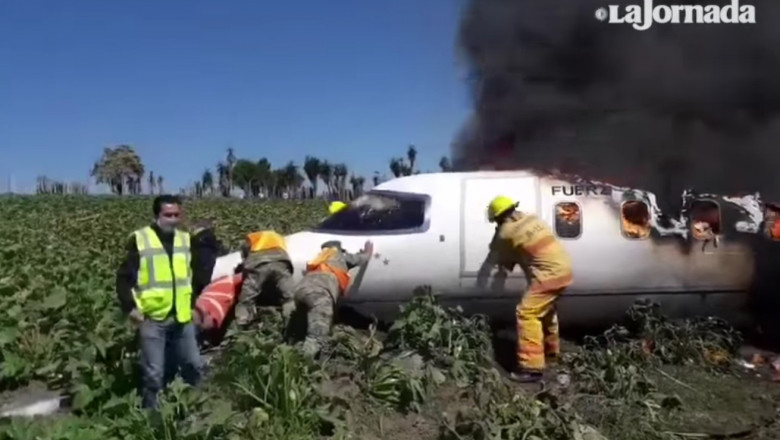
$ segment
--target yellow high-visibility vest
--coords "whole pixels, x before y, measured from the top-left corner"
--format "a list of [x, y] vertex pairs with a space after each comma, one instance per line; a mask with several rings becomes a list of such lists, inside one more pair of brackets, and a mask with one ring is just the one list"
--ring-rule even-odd
[[155, 231], [150, 227], [145, 227], [134, 232], [139, 255], [139, 268], [137, 276], [137, 292], [134, 297], [138, 309], [146, 316], [154, 320], [164, 320], [170, 312], [176, 295], [176, 320], [180, 323], [187, 323], [192, 320], [191, 301], [192, 296], [191, 271], [190, 234], [176, 229], [174, 236], [172, 254], [170, 258]]

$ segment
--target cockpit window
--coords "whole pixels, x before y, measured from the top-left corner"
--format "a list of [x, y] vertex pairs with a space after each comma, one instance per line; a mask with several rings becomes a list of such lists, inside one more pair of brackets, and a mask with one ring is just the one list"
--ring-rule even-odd
[[417, 229], [423, 227], [425, 223], [426, 196], [408, 193], [400, 193], [385, 191], [374, 191], [366, 194], [351, 202], [347, 208], [329, 217], [320, 223], [314, 230], [318, 231], [365, 232], [400, 231], [405, 231]]

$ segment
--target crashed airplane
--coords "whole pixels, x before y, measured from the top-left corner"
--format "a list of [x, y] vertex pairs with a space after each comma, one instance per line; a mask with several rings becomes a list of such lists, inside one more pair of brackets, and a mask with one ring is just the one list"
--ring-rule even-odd
[[[757, 279], [756, 241], [772, 242], [780, 239], [777, 209], [762, 203], [759, 194], [734, 197], [685, 191], [677, 215], [661, 212], [653, 193], [560, 174], [531, 171], [481, 171], [469, 172], [421, 174], [386, 181], [350, 203], [348, 208], [326, 219], [312, 229], [286, 236], [297, 279], [301, 278], [307, 260], [316, 255], [322, 242], [338, 239], [351, 253], [360, 250], [367, 239], [374, 242], [374, 254], [367, 265], [356, 269], [345, 303], [361, 313], [391, 320], [402, 302], [408, 300], [416, 286], [430, 285], [445, 304], [461, 306], [466, 313], [483, 313], [498, 321], [513, 321], [514, 309], [527, 282], [518, 268], [506, 277], [497, 277], [495, 268], [486, 282], [478, 282], [478, 273], [486, 257], [494, 228], [486, 219], [486, 205], [499, 193], [516, 199], [520, 210], [537, 214], [551, 226], [573, 258], [575, 281], [558, 303], [561, 323], [578, 326], [607, 325], [619, 320], [634, 301], [645, 298], [660, 303], [668, 316], [716, 315], [739, 325], [751, 323], [750, 298]], [[219, 258], [213, 278], [231, 273], [240, 260], [238, 252]]]

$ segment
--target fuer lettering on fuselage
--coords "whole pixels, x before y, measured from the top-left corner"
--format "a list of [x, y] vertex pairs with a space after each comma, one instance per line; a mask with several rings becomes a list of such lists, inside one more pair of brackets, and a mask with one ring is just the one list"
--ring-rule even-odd
[[594, 185], [555, 185], [551, 187], [551, 194], [554, 196], [558, 195], [571, 196], [612, 196], [612, 190], [610, 186]]

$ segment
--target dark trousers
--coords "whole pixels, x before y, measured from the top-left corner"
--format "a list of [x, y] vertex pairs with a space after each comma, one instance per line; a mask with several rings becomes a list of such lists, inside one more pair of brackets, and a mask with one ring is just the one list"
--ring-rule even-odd
[[184, 381], [193, 386], [198, 384], [202, 374], [203, 364], [196, 338], [195, 326], [191, 323], [183, 324], [176, 323], [175, 318], [171, 317], [162, 321], [147, 319], [142, 322], [139, 329], [141, 350], [140, 362], [142, 377], [141, 394], [143, 408], [157, 408], [157, 394], [174, 379], [176, 373], [180, 371]]

